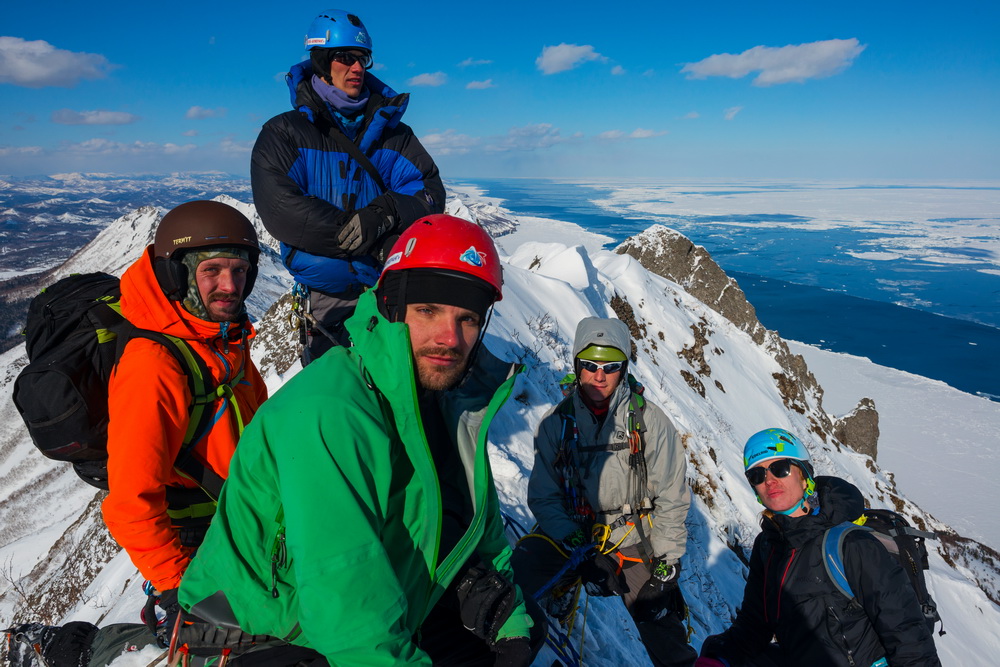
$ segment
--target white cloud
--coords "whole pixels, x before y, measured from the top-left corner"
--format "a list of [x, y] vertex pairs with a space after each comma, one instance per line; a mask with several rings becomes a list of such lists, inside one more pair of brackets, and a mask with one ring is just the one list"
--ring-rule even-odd
[[607, 58], [596, 52], [591, 45], [579, 45], [562, 43], [556, 46], [545, 46], [541, 54], [536, 60], [536, 65], [540, 71], [547, 75], [572, 69], [585, 62], [596, 60], [604, 62]]
[[699, 113], [695, 111], [691, 111], [683, 116], [684, 119], [696, 119], [700, 117]]
[[642, 76], [646, 77], [650, 77], [654, 75], [655, 75], [655, 70], [651, 69], [647, 69], [647, 70], [643, 72]]
[[70, 109], [60, 109], [52, 113], [51, 120], [55, 123], [69, 125], [121, 125], [130, 124], [140, 120], [140, 117], [130, 113], [103, 110], [85, 111], [78, 112]]
[[38, 155], [43, 153], [43, 148], [38, 146], [19, 146], [15, 147], [7, 146], [0, 146], [0, 156]]
[[478, 90], [492, 88], [496, 87], [491, 78], [483, 81], [471, 81], [466, 85], [466, 89]]
[[743, 108], [742, 106], [735, 106], [729, 108], [725, 110], [724, 115], [725, 120], [731, 121], [735, 118], [737, 114], [741, 112]]
[[658, 131], [640, 128], [638, 128], [631, 133], [630, 132], [629, 138], [636, 139], [646, 139], [666, 135], [668, 131]]
[[221, 108], [210, 109], [195, 105], [189, 108], [185, 115], [185, 119], [196, 119], [219, 118], [224, 117], [227, 112], [226, 108]]
[[249, 155], [255, 142], [253, 141], [235, 141], [230, 137], [224, 137], [219, 144], [219, 148], [222, 153], [233, 154], [244, 154]]
[[494, 138], [484, 146], [485, 150], [492, 152], [521, 151], [531, 151], [548, 147], [574, 139], [582, 137], [582, 133], [577, 133], [569, 137], [562, 136], [559, 129], [547, 123], [540, 123], [510, 129], [505, 136]]
[[779, 47], [756, 46], [739, 54], [716, 54], [695, 63], [688, 63], [680, 70], [691, 79], [702, 79], [712, 76], [723, 76], [731, 78], [741, 78], [754, 71], [761, 72], [752, 83], [758, 86], [767, 86], [830, 77], [849, 67], [866, 47], [853, 38], [845, 40], [837, 39]]
[[447, 82], [448, 77], [445, 73], [438, 71], [440, 72], [428, 73], [423, 73], [410, 78], [407, 83], [410, 86], [430, 86], [435, 87], [443, 85]]
[[456, 133], [452, 128], [443, 132], [426, 135], [420, 137], [421, 144], [433, 155], [465, 154], [482, 143], [480, 138]]
[[382, 63], [378, 62], [375, 62], [372, 67], [371, 69], [377, 71], [383, 71], [387, 69], [387, 66]]
[[199, 135], [197, 134], [199, 134], [197, 130], [191, 129], [193, 130], [188, 130], [181, 133], [183, 135], [181, 136], [190, 137], [194, 137]]
[[477, 66], [484, 65], [492, 64], [493, 60], [474, 59], [470, 57], [458, 64], [459, 67]]
[[42, 40], [28, 41], [18, 37], [0, 36], [0, 82], [31, 88], [38, 88], [50, 86], [61, 87], [73, 87], [82, 79], [92, 80], [107, 77], [107, 72], [115, 67], [103, 55], [80, 52], [73, 52], [57, 48]]
[[617, 65], [612, 68], [611, 73], [612, 75], [619, 76], [626, 74], [625, 68], [619, 65]]
[[599, 140], [610, 141], [614, 141], [626, 139], [645, 139], [665, 135], [668, 131], [658, 131], [639, 128], [627, 134], [620, 130], [612, 130], [600, 133], [595, 137]]
[[159, 144], [152, 142], [135, 141], [128, 143], [114, 141], [102, 138], [95, 138], [76, 143], [63, 144], [61, 151], [77, 154], [98, 155], [146, 155], [150, 156], [163, 155], [171, 155], [193, 151], [197, 147], [193, 144], [180, 145], [171, 143]]

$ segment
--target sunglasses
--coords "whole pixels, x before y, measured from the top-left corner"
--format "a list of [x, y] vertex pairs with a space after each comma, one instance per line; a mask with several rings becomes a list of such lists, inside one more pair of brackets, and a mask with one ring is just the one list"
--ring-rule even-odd
[[587, 370], [588, 372], [595, 373], [599, 370], [603, 370], [607, 374], [611, 374], [619, 372], [623, 366], [625, 362], [611, 362], [599, 363], [587, 360], [580, 359], [579, 361], [581, 368]]
[[351, 68], [356, 63], [361, 63], [365, 69], [369, 69], [374, 62], [370, 53], [347, 51], [337, 51], [330, 56], [332, 60]]
[[766, 478], [766, 472], [770, 471], [775, 478], [782, 478], [786, 477], [790, 474], [793, 464], [793, 459], [784, 458], [776, 460], [767, 466], [751, 468], [745, 471], [746, 478], [753, 487], [762, 484]]

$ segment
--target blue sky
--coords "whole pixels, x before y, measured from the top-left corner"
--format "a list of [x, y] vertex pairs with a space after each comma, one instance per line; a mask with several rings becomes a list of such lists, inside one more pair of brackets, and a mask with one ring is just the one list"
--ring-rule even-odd
[[[339, 5], [360, 15], [373, 37], [377, 76], [397, 90], [413, 94], [405, 118], [438, 162], [445, 179], [492, 177], [961, 179], [1000, 179], [1000, 2], [714, 2], [553, 3], [512, 1], [504, 3], [390, 2]], [[255, 2], [7, 3], [0, 29], [0, 174], [23, 175], [77, 171], [122, 173], [217, 170], [244, 176], [248, 172], [249, 152], [263, 121], [290, 108], [282, 73], [304, 56], [303, 37], [310, 20], [328, 4]]]

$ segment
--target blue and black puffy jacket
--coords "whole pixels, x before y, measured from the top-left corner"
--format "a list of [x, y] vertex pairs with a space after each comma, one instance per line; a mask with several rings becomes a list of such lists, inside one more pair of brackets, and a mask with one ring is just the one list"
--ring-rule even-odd
[[388, 191], [382, 192], [376, 180], [343, 148], [347, 138], [311, 86], [312, 70], [309, 60], [295, 65], [287, 76], [294, 110], [276, 116], [264, 124], [251, 155], [251, 179], [255, 205], [266, 229], [280, 241], [284, 263], [296, 280], [313, 289], [330, 294], [350, 296], [375, 283], [382, 264], [374, 254], [349, 255], [338, 244], [336, 235], [357, 210], [370, 206], [377, 207], [397, 220], [371, 252], [377, 254], [417, 218], [444, 211], [445, 192], [435, 163], [402, 119], [410, 95], [397, 93], [368, 72], [364, 80], [370, 96], [355, 143], [378, 171]]

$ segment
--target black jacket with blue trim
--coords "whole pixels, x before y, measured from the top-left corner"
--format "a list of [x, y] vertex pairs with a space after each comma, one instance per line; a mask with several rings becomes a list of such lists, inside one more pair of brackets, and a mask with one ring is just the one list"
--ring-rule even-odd
[[845, 573], [858, 602], [852, 602], [839, 592], [827, 574], [822, 561], [822, 542], [825, 531], [836, 524], [857, 519], [864, 510], [863, 496], [855, 486], [837, 477], [816, 477], [821, 511], [814, 515], [794, 518], [768, 512], [761, 521], [762, 531], [755, 541], [743, 602], [732, 627], [721, 634], [707, 638], [702, 648], [702, 656], [727, 659], [733, 667], [753, 663], [753, 656], [767, 649], [772, 637], [776, 638], [783, 664], [798, 665], [869, 667], [884, 658], [890, 666], [940, 666], [932, 636], [925, 622], [915, 594], [899, 562], [874, 537], [863, 531], [852, 531], [844, 540]]
[[[326, 105], [313, 90], [311, 62], [305, 61], [294, 66], [287, 77], [294, 110], [276, 116], [264, 124], [251, 155], [251, 179], [255, 205], [266, 229], [281, 242], [284, 262], [298, 282], [332, 294], [373, 284], [382, 264], [371, 255], [351, 256], [337, 242], [338, 233], [355, 212], [371, 205], [393, 216], [397, 224], [382, 236], [388, 242], [420, 217], [444, 211], [445, 193], [436, 165], [408, 126], [401, 122], [410, 95], [399, 94], [367, 72], [364, 81], [370, 95], [355, 143], [376, 167], [388, 191], [383, 193], [374, 178], [343, 148], [347, 140]], [[372, 252], [385, 246], [380, 241]]]

